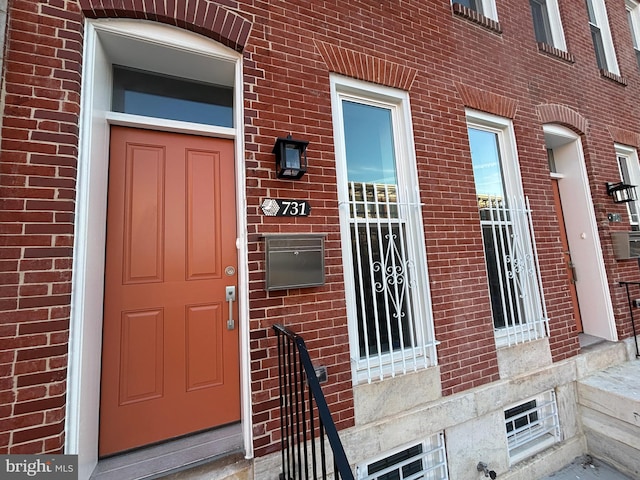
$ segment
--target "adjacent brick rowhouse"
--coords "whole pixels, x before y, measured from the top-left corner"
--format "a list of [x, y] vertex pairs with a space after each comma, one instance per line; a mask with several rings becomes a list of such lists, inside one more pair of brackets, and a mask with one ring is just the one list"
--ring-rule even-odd
[[[568, 294], [542, 130], [543, 123], [562, 124], [581, 136], [619, 336], [626, 339], [632, 334], [624, 292], [616, 282], [638, 279], [638, 264], [614, 260], [609, 229], [628, 230], [628, 223], [609, 224], [606, 213], [619, 213], [626, 219], [625, 205], [614, 205], [606, 193], [605, 182], [619, 179], [613, 142], [640, 147], [639, 73], [622, 2], [606, 1], [622, 76], [602, 75], [596, 67], [584, 2], [559, 2], [569, 54], [536, 45], [529, 8], [518, 0], [497, 0], [499, 23], [475, 16], [445, 0], [362, 1], [356, 0], [313, 2], [304, 1], [110, 0], [10, 0], [3, 82], [0, 203], [0, 453], [61, 452], [64, 444], [65, 403], [72, 273], [76, 169], [78, 155], [83, 33], [84, 18], [131, 18], [168, 23], [212, 38], [244, 55], [245, 149], [249, 268], [250, 347], [254, 445], [257, 456], [279, 449], [275, 343], [270, 326], [282, 322], [305, 338], [315, 361], [328, 366], [330, 379], [324, 391], [339, 428], [354, 425], [353, 398], [340, 240], [329, 75], [336, 73], [409, 91], [422, 203], [432, 305], [444, 395], [449, 395], [499, 379], [481, 235], [466, 128], [465, 107], [505, 116], [513, 121], [524, 188], [531, 201], [551, 331], [550, 344], [555, 361], [576, 355], [579, 348]], [[267, 293], [264, 288], [264, 233], [309, 232], [326, 234], [326, 286]], [[289, 134], [309, 141], [309, 172], [297, 182], [274, 179], [272, 148], [275, 138]], [[264, 198], [308, 199], [313, 209], [310, 217], [290, 219], [264, 217], [258, 208]]]

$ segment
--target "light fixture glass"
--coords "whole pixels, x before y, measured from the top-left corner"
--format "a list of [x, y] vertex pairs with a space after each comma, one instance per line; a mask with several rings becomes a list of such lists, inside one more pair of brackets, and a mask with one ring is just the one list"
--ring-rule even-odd
[[606, 186], [608, 195], [613, 197], [614, 203], [622, 203], [629, 202], [637, 200], [636, 186], [627, 184], [623, 182], [613, 183], [607, 182]]
[[309, 142], [307, 141], [293, 139], [290, 134], [285, 138], [281, 137], [277, 139], [272, 152], [276, 155], [276, 174], [278, 178], [298, 179], [302, 177], [307, 170], [307, 162], [306, 149]]

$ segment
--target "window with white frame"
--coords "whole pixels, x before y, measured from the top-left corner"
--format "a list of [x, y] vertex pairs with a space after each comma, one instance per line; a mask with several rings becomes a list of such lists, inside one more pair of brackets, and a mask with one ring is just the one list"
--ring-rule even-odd
[[426, 259], [408, 95], [402, 91], [333, 75], [331, 80], [340, 220], [351, 353], [356, 381], [373, 379], [435, 365], [435, 347], [426, 266]]
[[489, 291], [495, 332], [498, 343], [513, 344], [531, 340], [545, 336], [548, 330], [546, 310], [543, 296], [529, 204], [523, 195], [513, 127], [510, 120], [479, 112], [467, 111], [468, 133], [484, 247], [484, 253], [489, 285]]
[[530, 0], [530, 4], [536, 41], [540, 43], [544, 43], [564, 51], [566, 48], [565, 39], [562, 27], [557, 0]]
[[452, 0], [452, 3], [459, 4], [487, 17], [494, 20], [497, 20], [497, 12], [495, 2], [495, 0]]
[[555, 391], [548, 391], [534, 398], [504, 410], [507, 441], [510, 463], [514, 464], [535, 454], [561, 440], [561, 436]]
[[590, 28], [597, 64], [599, 69], [619, 75], [619, 70], [609, 26], [606, 8], [604, 0], [586, 0]]
[[640, 68], [640, 3], [635, 0], [626, 0], [626, 7], [628, 20], [630, 28], [633, 46], [638, 65]]
[[[626, 184], [636, 186], [636, 192], [640, 191], [640, 163], [639, 165], [637, 150], [634, 148], [622, 145], [616, 144], [615, 147], [620, 175], [621, 180]], [[633, 230], [640, 230], [640, 200], [633, 200], [635, 201], [626, 202], [630, 224]]]
[[404, 446], [393, 451], [385, 453], [383, 457], [356, 466], [356, 479], [361, 480], [408, 480], [413, 479], [436, 480], [448, 480], [448, 474], [443, 433], [438, 433], [423, 441], [410, 446]]

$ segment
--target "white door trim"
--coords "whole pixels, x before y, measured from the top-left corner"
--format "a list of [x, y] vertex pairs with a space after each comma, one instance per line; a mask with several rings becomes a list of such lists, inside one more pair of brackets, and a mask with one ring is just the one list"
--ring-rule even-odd
[[571, 257], [576, 266], [577, 278], [576, 287], [581, 314], [584, 333], [613, 341], [618, 340], [609, 287], [589, 184], [580, 137], [569, 129], [556, 125], [543, 125], [547, 148], [553, 148], [560, 194]]
[[[211, 40], [187, 31], [153, 22], [126, 20], [86, 20], [82, 84], [73, 270], [67, 389], [65, 453], [79, 455], [79, 480], [86, 480], [97, 465], [102, 317], [104, 286], [104, 255], [106, 239], [106, 219], [109, 135], [109, 123], [235, 139], [235, 153], [239, 305], [242, 428], [247, 459], [253, 457], [252, 440], [249, 363], [247, 240], [245, 184], [242, 55]], [[222, 82], [234, 88], [234, 128], [210, 127], [194, 124], [110, 113], [111, 83], [111, 69], [114, 61], [129, 67], [136, 58], [136, 48], [146, 69], [153, 68], [145, 51], [162, 49], [166, 55], [153, 57], [162, 64], [153, 69], [161, 73], [174, 74], [171, 70], [178, 65], [182, 76], [198, 80]], [[221, 68], [210, 68], [213, 62]], [[131, 47], [122, 49], [122, 42]]]

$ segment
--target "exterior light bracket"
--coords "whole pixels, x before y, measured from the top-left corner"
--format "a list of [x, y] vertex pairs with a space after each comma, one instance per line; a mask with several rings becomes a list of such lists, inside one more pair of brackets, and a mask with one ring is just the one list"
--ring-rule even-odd
[[606, 184], [607, 194], [613, 198], [614, 203], [622, 203], [629, 202], [637, 200], [636, 186], [627, 184], [623, 182], [614, 183], [608, 182]]
[[277, 178], [298, 179], [302, 177], [307, 170], [307, 162], [306, 149], [308, 145], [308, 141], [294, 139], [289, 135], [285, 138], [277, 138], [273, 151], [276, 157], [276, 172]]

